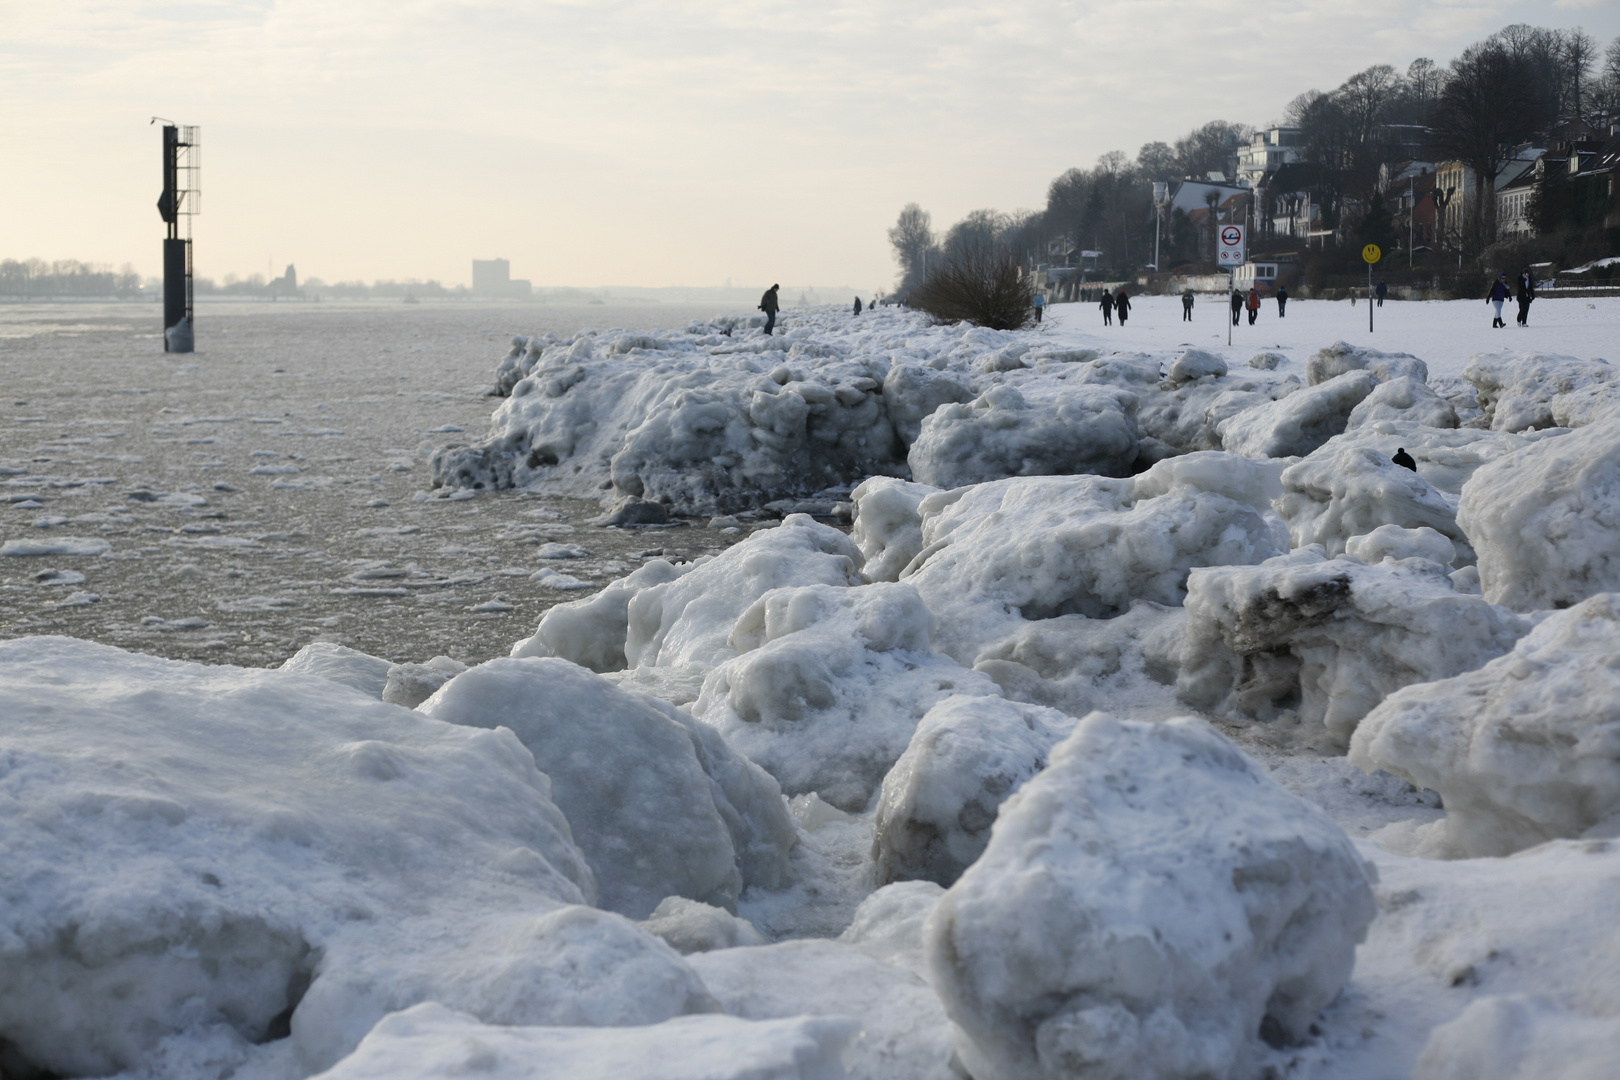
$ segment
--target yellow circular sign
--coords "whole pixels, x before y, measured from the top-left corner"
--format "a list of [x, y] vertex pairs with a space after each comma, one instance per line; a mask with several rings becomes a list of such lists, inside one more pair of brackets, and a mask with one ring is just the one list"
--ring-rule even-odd
[[1381, 250], [1376, 244], [1368, 244], [1364, 248], [1362, 253], [1364, 261], [1369, 264], [1377, 263], [1381, 258]]

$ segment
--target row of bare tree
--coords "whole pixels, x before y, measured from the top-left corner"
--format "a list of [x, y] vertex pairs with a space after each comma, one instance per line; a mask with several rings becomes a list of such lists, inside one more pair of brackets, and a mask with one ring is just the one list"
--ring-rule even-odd
[[[1383, 63], [1352, 75], [1333, 91], [1309, 90], [1284, 107], [1279, 123], [1299, 128], [1301, 156], [1310, 166], [1313, 195], [1329, 227], [1339, 225], [1348, 205], [1367, 206], [1377, 192], [1383, 165], [1407, 161], [1420, 153], [1463, 162], [1488, 183], [1504, 169], [1514, 146], [1545, 132], [1560, 118], [1620, 119], [1620, 37], [1604, 49], [1586, 31], [1550, 29], [1516, 23], [1471, 46], [1444, 67], [1422, 57], [1402, 71]], [[1254, 129], [1245, 124], [1217, 119], [1168, 144], [1159, 140], [1143, 145], [1134, 160], [1118, 150], [1102, 155], [1092, 169], [1072, 168], [1051, 181], [1044, 210], [1007, 213], [979, 209], [936, 236], [928, 212], [910, 203], [888, 234], [901, 269], [900, 292], [911, 292], [933, 269], [990, 245], [1009, 250], [1026, 262], [1053, 261], [1052, 248], [1101, 250], [1103, 265], [1125, 271], [1153, 260], [1152, 182], [1227, 173], [1237, 147], [1248, 142]], [[1179, 210], [1164, 219], [1160, 262], [1166, 265], [1198, 259], [1201, 235]], [[1481, 199], [1474, 234], [1489, 238], [1495, 200]]]

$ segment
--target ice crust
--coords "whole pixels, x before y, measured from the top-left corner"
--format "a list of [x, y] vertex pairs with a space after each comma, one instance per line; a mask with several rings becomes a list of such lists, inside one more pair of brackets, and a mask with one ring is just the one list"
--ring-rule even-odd
[[775, 782], [720, 739], [707, 739], [691, 718], [664, 703], [622, 690], [575, 664], [555, 658], [501, 658], [484, 663], [453, 679], [420, 706], [420, 712], [448, 723], [514, 732], [550, 779], [552, 796], [596, 876], [602, 907], [636, 919], [647, 918], [665, 897], [678, 896], [733, 910], [745, 884], [781, 887], [787, 875], [788, 854], [798, 837]]
[[1477, 469], [1462, 490], [1457, 521], [1478, 550], [1481, 581], [1486, 598], [1521, 611], [1566, 607], [1596, 593], [1620, 589], [1620, 415], [1558, 437], [1545, 438]]
[[1446, 806], [1441, 851], [1471, 857], [1502, 856], [1551, 839], [1577, 837], [1597, 827], [1606, 835], [1620, 835], [1620, 674], [1615, 665], [1620, 637], [1620, 593], [1604, 593], [1546, 618], [1507, 654], [1452, 678], [1411, 686], [1389, 697], [1366, 717], [1351, 744], [1351, 761], [1365, 770], [1383, 769], [1440, 793]]
[[355, 1053], [317, 1080], [447, 1080], [474, 1075], [495, 1080], [551, 1080], [562, 1077], [611, 1077], [615, 1080], [843, 1080], [847, 1075], [840, 1062], [841, 1051], [858, 1027], [854, 1019], [797, 1017], [755, 1023], [724, 1016], [684, 1016], [653, 1025], [608, 1031], [589, 1027], [553, 1026], [495, 1026], [437, 1004], [425, 1004], [391, 1015], [376, 1026]]
[[1194, 571], [1190, 579], [1178, 694], [1184, 703], [1233, 718], [1273, 722], [1285, 711], [1310, 729], [1323, 729], [1333, 742], [1344, 746], [1367, 711], [1396, 689], [1467, 672], [1508, 651], [1531, 626], [1525, 618], [1476, 596], [1457, 591], [1441, 564], [1419, 558], [1368, 565], [1350, 555], [1331, 559], [1318, 544], [1248, 567], [1221, 567]]
[[1257, 1061], [1262, 1020], [1278, 1039], [1300, 1040], [1344, 985], [1376, 909], [1364, 863], [1346, 836], [1325, 814], [1281, 788], [1248, 758], [1201, 721], [1121, 722], [1099, 713], [1086, 718], [1053, 752], [1050, 766], [1005, 803], [987, 850], [941, 899], [926, 928], [934, 981], [959, 1032], [957, 1048], [972, 1075], [1004, 1080], [1061, 1076], [1155, 1078], [1247, 1075]]

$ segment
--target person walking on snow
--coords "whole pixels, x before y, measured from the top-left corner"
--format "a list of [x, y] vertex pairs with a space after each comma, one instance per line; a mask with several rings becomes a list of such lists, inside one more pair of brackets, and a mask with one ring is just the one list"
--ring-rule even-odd
[[1041, 323], [1043, 312], [1047, 302], [1044, 294], [1038, 293], [1034, 295], [1033, 304], [1035, 320], [1037, 324]]
[[1285, 317], [1285, 309], [1288, 298], [1287, 289], [1283, 286], [1279, 285], [1276, 295], [1278, 314], [1279, 319]]
[[1103, 317], [1105, 326], [1112, 325], [1112, 315], [1114, 308], [1114, 299], [1108, 290], [1104, 289], [1101, 294], [1101, 298], [1099, 304]]
[[1192, 312], [1195, 300], [1194, 292], [1189, 288], [1184, 291], [1181, 298], [1183, 310], [1183, 321], [1191, 321]]
[[1130, 308], [1130, 301], [1128, 296], [1122, 287], [1115, 298], [1115, 307], [1120, 326], [1124, 326], [1126, 322]]
[[779, 284], [773, 284], [762, 296], [758, 309], [766, 313], [766, 321], [763, 332], [767, 336], [772, 335], [779, 307], [778, 293], [780, 288]]
[[1510, 294], [1506, 273], [1502, 272], [1490, 288], [1487, 300], [1494, 308], [1493, 328], [1505, 328], [1505, 323], [1502, 318], [1502, 310], [1504, 302], [1509, 298]]
[[1232, 326], [1238, 325], [1244, 302], [1241, 292], [1234, 288], [1230, 297], [1230, 307]]
[[862, 313], [863, 308], [862, 301], [858, 296], [854, 299], [853, 310], [853, 314], [857, 316]]
[[1387, 286], [1385, 282], [1379, 281], [1376, 287], [1376, 303], [1378, 307], [1382, 307], [1387, 294]]
[[1246, 304], [1248, 313], [1248, 325], [1255, 325], [1260, 305], [1260, 298], [1256, 288], [1252, 286], [1247, 298]]
[[1518, 325], [1527, 327], [1528, 313], [1531, 304], [1535, 297], [1534, 283], [1532, 275], [1527, 270], [1520, 274], [1517, 286], [1516, 297], [1518, 304], [1518, 312], [1517, 321]]

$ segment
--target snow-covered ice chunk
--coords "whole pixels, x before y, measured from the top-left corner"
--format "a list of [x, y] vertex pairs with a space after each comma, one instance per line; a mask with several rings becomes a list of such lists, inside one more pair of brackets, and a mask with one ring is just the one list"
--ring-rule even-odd
[[1619, 416], [1561, 435], [1544, 439], [1478, 469], [1463, 488], [1457, 520], [1478, 551], [1481, 580], [1486, 598], [1518, 610], [1566, 607], [1598, 592], [1620, 589], [1620, 420]]
[[1382, 525], [1368, 533], [1350, 537], [1344, 544], [1345, 553], [1366, 563], [1377, 564], [1387, 557], [1399, 561], [1414, 558], [1424, 559], [1443, 565], [1449, 565], [1456, 553], [1453, 541], [1434, 529], [1423, 526], [1413, 529], [1392, 525]]
[[112, 544], [105, 539], [59, 536], [46, 539], [19, 539], [9, 540], [0, 545], [0, 556], [26, 557], [37, 556], [100, 556], [112, 550]]
[[939, 1000], [925, 981], [906, 970], [884, 964], [863, 951], [835, 941], [802, 940], [761, 947], [729, 949], [694, 955], [687, 959], [728, 1014], [755, 1020], [811, 1016], [821, 1017], [854, 1016], [862, 1025], [851, 1041], [844, 1057], [851, 1080], [948, 1080], [952, 1079], [950, 1026]]
[[[580, 964], [579, 996], [617, 1000], [616, 1023], [648, 1023], [700, 1007], [707, 995], [674, 953], [621, 920], [622, 931], [597, 925], [614, 917], [577, 906], [595, 897], [594, 880], [530, 755], [511, 734], [452, 727], [321, 679], [280, 671], [179, 663], [65, 638], [26, 638], [0, 643], [0, 805], [0, 839], [11, 889], [0, 909], [0, 1035], [27, 1064], [62, 1075], [99, 1075], [148, 1064], [160, 1041], [183, 1032], [212, 1034], [240, 1053], [288, 1028], [307, 1072], [335, 1063], [385, 1012], [431, 998], [505, 1021], [555, 1022], [573, 1007], [524, 996], [543, 987], [538, 971], [551, 963]], [[593, 918], [571, 951], [537, 922], [574, 910]]]
[[1307, 382], [1312, 386], [1327, 382], [1348, 372], [1366, 370], [1381, 383], [1409, 377], [1420, 383], [1427, 382], [1428, 370], [1425, 361], [1403, 353], [1388, 353], [1339, 341], [1316, 352], [1306, 360]]
[[1168, 380], [1173, 383], [1183, 383], [1206, 377], [1217, 377], [1226, 375], [1228, 370], [1225, 360], [1220, 356], [1201, 349], [1189, 348], [1184, 350], [1171, 362], [1167, 376]]
[[907, 749], [884, 779], [874, 824], [873, 859], [879, 884], [918, 879], [949, 887], [983, 852], [1000, 805], [1028, 780], [1045, 768], [1050, 749], [1073, 731], [1077, 719], [1053, 709], [985, 697], [950, 697], [931, 708], [919, 724]]
[[715, 950], [766, 944], [766, 940], [751, 923], [719, 907], [678, 896], [667, 896], [641, 924], [642, 928], [665, 941], [683, 955]]
[[358, 690], [372, 697], [381, 699], [388, 685], [391, 662], [333, 642], [317, 641], [305, 646], [280, 665], [281, 670], [324, 678]]
[[[1283, 494], [1274, 507], [1288, 524], [1293, 548], [1321, 544], [1330, 556], [1342, 553], [1348, 538], [1370, 532], [1386, 524], [1408, 529], [1429, 528], [1455, 541], [1463, 561], [1471, 561], [1473, 552], [1457, 523], [1454, 502], [1418, 473], [1396, 464], [1385, 454], [1359, 441], [1333, 440], [1281, 473]], [[1455, 555], [1439, 560], [1449, 566]]]
[[1371, 393], [1376, 383], [1374, 376], [1366, 371], [1352, 370], [1328, 380], [1294, 392], [1276, 401], [1242, 411], [1220, 422], [1216, 430], [1226, 451], [1248, 457], [1289, 457], [1309, 454], [1332, 437], [1343, 432], [1353, 409]]
[[683, 1016], [652, 1025], [606, 1030], [591, 1027], [486, 1025], [466, 1014], [430, 1002], [386, 1017], [369, 1033], [354, 1053], [316, 1080], [455, 1080], [473, 1075], [494, 1080], [552, 1080], [590, 1077], [617, 1080], [845, 1080], [840, 1053], [859, 1027], [857, 1019], [800, 1017], [754, 1022], [726, 1016]]
[[1547, 1000], [1529, 995], [1502, 995], [1478, 999], [1457, 1018], [1434, 1031], [1419, 1060], [1412, 1080], [1609, 1080], [1620, 1059], [1620, 1023], [1612, 1016], [1597, 1017], [1578, 1014]]
[[859, 573], [863, 560], [860, 550], [843, 532], [797, 513], [786, 518], [778, 528], [758, 531], [711, 559], [701, 560], [680, 577], [636, 592], [629, 600], [624, 651], [629, 666], [713, 665], [738, 654], [729, 639], [738, 617], [772, 588], [816, 584], [845, 586], [861, 584]]
[[643, 590], [672, 581], [691, 569], [691, 564], [677, 566], [656, 557], [587, 599], [554, 605], [543, 616], [534, 635], [514, 645], [512, 656], [555, 655], [600, 673], [623, 670], [626, 666], [625, 646], [629, 622], [628, 610], [631, 599]]
[[1293, 386], [1286, 384], [1266, 387], [1246, 381], [1211, 378], [1176, 385], [1138, 389], [1137, 421], [1145, 435], [1142, 452], [1146, 456], [1150, 438], [1177, 452], [1186, 453], [1222, 449], [1218, 430], [1222, 422], [1244, 411], [1268, 404]]
[[940, 489], [887, 477], [873, 477], [864, 481], [853, 490], [851, 498], [856, 508], [854, 524], [850, 535], [864, 556], [863, 577], [869, 581], [894, 581], [924, 546], [919, 506], [922, 500]]
[[1310, 729], [1320, 724], [1337, 744], [1345, 744], [1367, 711], [1398, 688], [1468, 672], [1505, 653], [1530, 628], [1528, 620], [1477, 596], [1456, 592], [1441, 565], [1420, 559], [1369, 566], [1349, 557], [1330, 559], [1314, 544], [1253, 567], [1233, 566], [1194, 570], [1189, 581], [1178, 696], [1190, 705], [1236, 718], [1269, 721], [1290, 710]]
[[1094, 713], [1055, 748], [1050, 766], [1005, 803], [987, 850], [942, 899], [926, 925], [935, 986], [959, 1029], [956, 1045], [969, 1072], [1002, 1080], [1045, 1080], [1056, 1076], [1141, 1080], [1246, 1075], [1258, 1059], [1262, 1027], [1284, 1040], [1300, 1040], [1344, 985], [1376, 909], [1365, 866], [1350, 840], [1323, 812], [1284, 789], [1203, 721], [1122, 722]]
[[436, 656], [424, 664], [395, 664], [388, 669], [385, 685], [381, 695], [383, 701], [409, 708], [414, 708], [431, 696], [448, 681], [467, 669], [465, 665], [447, 657]]
[[890, 368], [883, 382], [883, 397], [897, 436], [908, 448], [918, 439], [923, 421], [943, 405], [965, 402], [973, 398], [973, 392], [961, 381], [928, 367], [912, 363], [896, 363]]
[[1333, 438], [1312, 454], [1325, 456], [1341, 453], [1353, 447], [1371, 450], [1385, 460], [1390, 460], [1398, 449], [1405, 449], [1416, 461], [1418, 474], [1439, 490], [1450, 495], [1458, 495], [1466, 482], [1481, 466], [1547, 437], [1555, 437], [1558, 432], [1513, 434], [1472, 428], [1441, 429], [1407, 420], [1373, 420]]
[[705, 767], [712, 755], [728, 755], [723, 741], [701, 745], [694, 725], [670, 705], [622, 690], [577, 665], [555, 658], [496, 658], [458, 675], [418, 708], [421, 713], [450, 723], [513, 730], [551, 781], [552, 796], [596, 875], [602, 907], [636, 918], [646, 918], [666, 896], [677, 895], [731, 909], [748, 878], [781, 884], [795, 833], [776, 784], [759, 769], [730, 755], [712, 772]]
[[[1564, 397], [1620, 380], [1620, 370], [1603, 359], [1584, 360], [1562, 355], [1505, 351], [1473, 357], [1464, 372], [1464, 378], [1476, 388], [1479, 403], [1493, 430], [1510, 432], [1562, 426], [1557, 416]], [[1583, 414], [1586, 409], [1573, 409]]]
[[815, 792], [825, 801], [847, 812], [865, 810], [886, 774], [905, 749], [919, 720], [932, 704], [951, 694], [997, 695], [992, 681], [932, 652], [929, 638], [933, 617], [915, 590], [905, 583], [878, 583], [855, 588], [817, 585], [777, 589], [765, 594], [737, 619], [729, 643], [740, 654], [710, 671], [693, 712], [776, 778], [790, 796]]
[[1273, 466], [1217, 453], [1166, 460], [1136, 478], [1066, 477], [1014, 478], [930, 495], [919, 504], [925, 547], [900, 578], [915, 587], [941, 622], [936, 641], [961, 662], [972, 663], [982, 645], [1007, 635], [1021, 619], [1040, 619], [1074, 613], [1102, 619], [1124, 613], [1138, 599], [1174, 606], [1181, 602], [1189, 570], [1195, 566], [1257, 563], [1287, 549], [1286, 529], [1275, 515], [1252, 505], [1253, 494], [1276, 483]]
[[1504, 855], [1554, 838], [1575, 837], [1608, 821], [1605, 834], [1620, 834], [1620, 675], [1615, 665], [1616, 643], [1620, 641], [1620, 594], [1606, 592], [1546, 618], [1508, 653], [1473, 671], [1449, 679], [1409, 687], [1389, 697], [1366, 716], [1351, 743], [1351, 762], [1368, 771], [1381, 768], [1441, 794], [1447, 813], [1443, 826], [1445, 853], [1475, 857]]
[[1346, 430], [1357, 428], [1377, 420], [1407, 421], [1438, 428], [1455, 428], [1459, 426], [1459, 418], [1453, 405], [1430, 388], [1425, 381], [1414, 376], [1403, 376], [1381, 383], [1350, 412]]
[[944, 893], [944, 889], [935, 883], [926, 881], [901, 881], [880, 887], [862, 900], [849, 925], [837, 939], [891, 965], [903, 968], [925, 980], [931, 978], [925, 953], [923, 931], [926, 920]]
[[1083, 473], [1127, 476], [1137, 456], [1140, 433], [1134, 416], [1138, 398], [1126, 391], [1104, 386], [1073, 386], [1050, 400], [1029, 401], [1016, 387], [1000, 384], [968, 404], [944, 404], [925, 420], [907, 458], [915, 481], [946, 489], [1011, 476], [1049, 475]]
[[541, 545], [537, 552], [537, 556], [542, 559], [577, 559], [589, 557], [589, 551], [577, 544], [554, 542], [549, 542]]
[[[596, 587], [589, 581], [545, 567], [529, 575], [528, 579], [543, 587], [561, 591], [579, 591]], [[514, 605], [506, 604], [499, 607], [483, 607], [474, 610], [488, 610], [507, 611], [514, 610]]]

